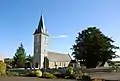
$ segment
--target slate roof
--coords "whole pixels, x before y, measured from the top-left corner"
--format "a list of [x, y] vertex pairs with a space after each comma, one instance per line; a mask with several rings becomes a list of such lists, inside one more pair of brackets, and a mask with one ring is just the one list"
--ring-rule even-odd
[[71, 58], [69, 54], [65, 54], [53, 52], [48, 51], [48, 52], [47, 56], [48, 60], [54, 62], [52, 61], [57, 62], [66, 62], [71, 61]]

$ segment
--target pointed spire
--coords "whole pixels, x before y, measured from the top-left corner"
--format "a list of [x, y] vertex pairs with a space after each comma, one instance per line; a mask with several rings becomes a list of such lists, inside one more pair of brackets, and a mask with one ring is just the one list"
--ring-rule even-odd
[[41, 15], [38, 27], [38, 31], [42, 33], [46, 33], [45, 30], [46, 30], [45, 27], [43, 15]]
[[38, 29], [36, 29], [34, 34], [40, 33], [47, 34], [47, 31], [45, 27], [43, 15], [43, 13], [40, 18], [39, 24], [38, 25]]

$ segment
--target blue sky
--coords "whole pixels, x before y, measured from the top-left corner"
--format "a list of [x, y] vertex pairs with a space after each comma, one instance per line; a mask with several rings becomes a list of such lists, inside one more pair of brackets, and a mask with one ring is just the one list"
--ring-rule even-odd
[[[27, 54], [29, 54], [33, 55], [33, 33], [38, 24], [40, 18], [41, 12], [43, 9], [43, 13], [46, 27], [48, 30], [50, 35], [49, 50], [66, 53], [70, 52], [70, 49], [74, 43], [76, 37], [78, 32], [88, 27], [89, 26], [95, 26], [101, 29], [102, 32], [107, 35], [114, 38], [112, 39], [115, 40], [115, 44], [119, 46], [120, 44], [120, 38], [119, 34], [120, 30], [120, 4], [119, 6], [120, 1], [118, 0], [0, 0], [0, 39], [1, 37], [0, 44], [0, 53], [6, 57], [12, 57], [15, 53], [17, 48], [20, 44], [22, 42], [26, 50]], [[116, 53], [119, 54], [119, 52]]]

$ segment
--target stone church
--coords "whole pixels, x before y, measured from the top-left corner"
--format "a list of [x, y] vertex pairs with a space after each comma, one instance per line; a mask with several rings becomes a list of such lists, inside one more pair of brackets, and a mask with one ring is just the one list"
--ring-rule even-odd
[[48, 41], [49, 35], [44, 23], [44, 20], [43, 15], [41, 15], [40, 20], [38, 26], [38, 27], [35, 31], [33, 35], [34, 35], [34, 59], [33, 64], [34, 68], [41, 68], [39, 69], [43, 68], [45, 69], [49, 68], [53, 68], [66, 67], [68, 66], [71, 60], [71, 58], [69, 54], [64, 54], [53, 52], [48, 51], [47, 46], [48, 48]]

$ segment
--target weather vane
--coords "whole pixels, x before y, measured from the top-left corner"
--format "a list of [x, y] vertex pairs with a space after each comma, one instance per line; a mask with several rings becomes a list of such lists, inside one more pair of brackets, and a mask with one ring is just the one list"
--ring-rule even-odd
[[43, 13], [43, 8], [42, 6], [41, 13], [42, 15]]

